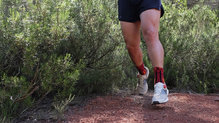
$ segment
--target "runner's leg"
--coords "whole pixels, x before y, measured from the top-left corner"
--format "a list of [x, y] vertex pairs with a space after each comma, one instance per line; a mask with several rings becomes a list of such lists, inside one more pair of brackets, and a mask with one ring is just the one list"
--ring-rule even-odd
[[140, 46], [140, 23], [139, 21], [132, 23], [128, 22], [120, 21], [121, 26], [124, 39], [125, 39], [126, 45], [127, 48], [130, 56], [132, 60], [136, 66], [139, 66], [143, 64], [143, 60], [142, 56], [143, 58], [142, 52]]
[[132, 60], [136, 66], [139, 72], [138, 76], [139, 80], [138, 84], [137, 89], [138, 94], [143, 95], [145, 95], [147, 93], [148, 89], [147, 79], [149, 75], [149, 69], [143, 65], [143, 60], [142, 56], [143, 58], [142, 52], [140, 46], [140, 21], [135, 22], [133, 23], [121, 21], [121, 25], [123, 34], [129, 54]]
[[151, 10], [147, 10], [141, 13], [140, 17], [141, 19], [141, 25], [144, 38], [146, 42], [147, 47], [149, 56], [151, 61], [154, 68], [154, 78], [155, 82], [154, 89], [154, 94], [152, 100], [152, 104], [157, 104], [166, 103], [168, 100], [168, 94], [169, 92], [166, 86], [163, 73], [163, 72], [164, 52], [163, 47], [159, 39], [158, 30], [159, 32], [160, 15], [160, 11], [156, 9], [149, 9]]
[[158, 67], [163, 68], [164, 56], [164, 52], [163, 47], [159, 39], [158, 30], [159, 32], [160, 15], [160, 11], [156, 9], [149, 9], [151, 10], [147, 10], [141, 13], [140, 17], [141, 21], [141, 26], [143, 34], [144, 39], [145, 39], [148, 51], [149, 56], [152, 63], [153, 67]]

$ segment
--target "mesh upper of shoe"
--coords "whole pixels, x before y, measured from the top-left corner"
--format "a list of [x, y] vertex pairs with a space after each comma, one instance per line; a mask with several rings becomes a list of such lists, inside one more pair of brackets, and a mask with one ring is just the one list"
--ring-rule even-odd
[[163, 103], [168, 101], [168, 96], [169, 92], [167, 88], [166, 89], [166, 85], [160, 82], [156, 84], [155, 83], [154, 90], [154, 95], [152, 99], [152, 104], [155, 100], [156, 101], [160, 103]]
[[146, 93], [148, 89], [147, 79], [149, 75], [149, 69], [145, 67], [145, 68], [147, 71], [145, 75], [138, 74], [139, 81], [138, 86], [138, 88], [137, 89], [139, 94], [146, 94]]

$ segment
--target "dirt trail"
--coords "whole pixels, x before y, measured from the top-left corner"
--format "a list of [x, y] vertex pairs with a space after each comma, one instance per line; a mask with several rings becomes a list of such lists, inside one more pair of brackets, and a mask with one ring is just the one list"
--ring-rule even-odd
[[123, 96], [119, 95], [109, 96], [98, 96], [90, 99], [82, 106], [73, 106], [69, 108], [65, 113], [66, 120], [62, 122], [77, 123], [206, 123], [219, 123], [219, 102], [218, 100], [219, 96], [216, 95], [212, 96], [189, 94], [185, 94], [173, 93], [169, 95], [169, 102], [165, 104], [153, 106], [151, 104], [152, 92], [146, 96], [142, 97], [143, 96], [127, 95]]
[[190, 94], [186, 93], [171, 93], [169, 96], [169, 102], [165, 104], [153, 106], [151, 104], [152, 92], [148, 93], [145, 97], [128, 94], [125, 90], [124, 92], [106, 96], [95, 96], [77, 97], [74, 101], [70, 103], [67, 109], [62, 117], [57, 119], [57, 115], [54, 111], [54, 107], [51, 105], [52, 101], [46, 99], [40, 104], [36, 107], [25, 113], [19, 118], [14, 122], [25, 123], [31, 123], [35, 122], [40, 123], [99, 123], [219, 123], [219, 94], [211, 95]]

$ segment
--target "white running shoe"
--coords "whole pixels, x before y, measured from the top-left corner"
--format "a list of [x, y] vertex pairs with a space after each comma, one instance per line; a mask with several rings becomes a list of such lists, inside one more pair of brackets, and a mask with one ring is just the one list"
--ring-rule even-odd
[[148, 86], [147, 81], [149, 74], [149, 69], [146, 67], [145, 66], [146, 71], [147, 71], [145, 75], [140, 75], [142, 74], [138, 73], [138, 77], [139, 79], [137, 87], [137, 91], [139, 95], [145, 95], [146, 94], [148, 90]]
[[152, 104], [159, 104], [166, 103], [168, 100], [168, 96], [169, 92], [167, 88], [166, 84], [164, 84], [160, 82], [158, 82], [158, 83], [154, 85], [154, 95], [152, 99]]

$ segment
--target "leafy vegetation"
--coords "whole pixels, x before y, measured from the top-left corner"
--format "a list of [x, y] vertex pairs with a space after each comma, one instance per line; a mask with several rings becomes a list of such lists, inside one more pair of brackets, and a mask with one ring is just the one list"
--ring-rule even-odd
[[55, 102], [52, 104], [56, 111], [56, 119], [59, 120], [63, 119], [63, 115], [66, 110], [67, 107], [70, 102], [71, 104], [71, 100], [72, 102], [74, 98], [75, 97], [70, 94], [69, 97], [64, 100], [56, 102]]
[[[0, 121], [4, 121], [8, 118], [15, 116], [26, 109], [33, 104], [47, 96], [51, 96], [55, 102], [62, 102], [71, 97], [75, 97], [69, 95], [79, 95], [93, 93], [106, 93], [117, 88], [125, 88], [134, 89], [136, 84], [136, 70], [129, 57], [122, 37], [119, 22], [117, 18], [117, 1], [107, 0], [102, 1], [74, 0], [64, 0], [60, 1], [56, 0], [28, 0], [24, 1], [10, 0], [0, 0], [0, 93]], [[164, 46], [165, 52], [165, 64], [164, 66], [166, 79], [168, 86], [172, 88], [193, 90], [194, 91], [204, 93], [213, 92], [219, 86], [218, 77], [218, 50], [218, 26], [219, 26], [217, 14], [218, 13], [205, 6], [196, 6], [190, 9], [187, 9], [185, 0], [182, 0], [184, 4], [171, 4], [167, 3], [164, 5], [166, 11], [165, 16], [161, 19], [160, 30], [160, 38]], [[144, 61], [152, 71], [152, 67], [145, 53]], [[61, 112], [65, 109], [57, 103], [56, 108]], [[150, 83], [153, 83], [153, 74], [150, 75]], [[145, 44], [144, 46], [144, 52], [146, 52]]]
[[218, 30], [219, 26], [217, 14], [206, 6], [200, 6], [196, 5], [191, 9], [186, 9], [186, 7], [180, 8], [176, 6], [167, 4], [165, 7], [168, 12], [161, 21], [160, 38], [163, 42], [166, 52], [165, 61], [166, 79], [169, 84], [178, 88], [179, 89], [185, 89], [192, 90], [198, 92], [204, 93], [213, 92], [213, 89], [216, 88], [216, 83], [218, 83], [217, 76], [218, 78], [218, 71], [216, 71], [218, 64], [218, 56], [219, 58], [218, 49], [219, 44], [218, 39]]

